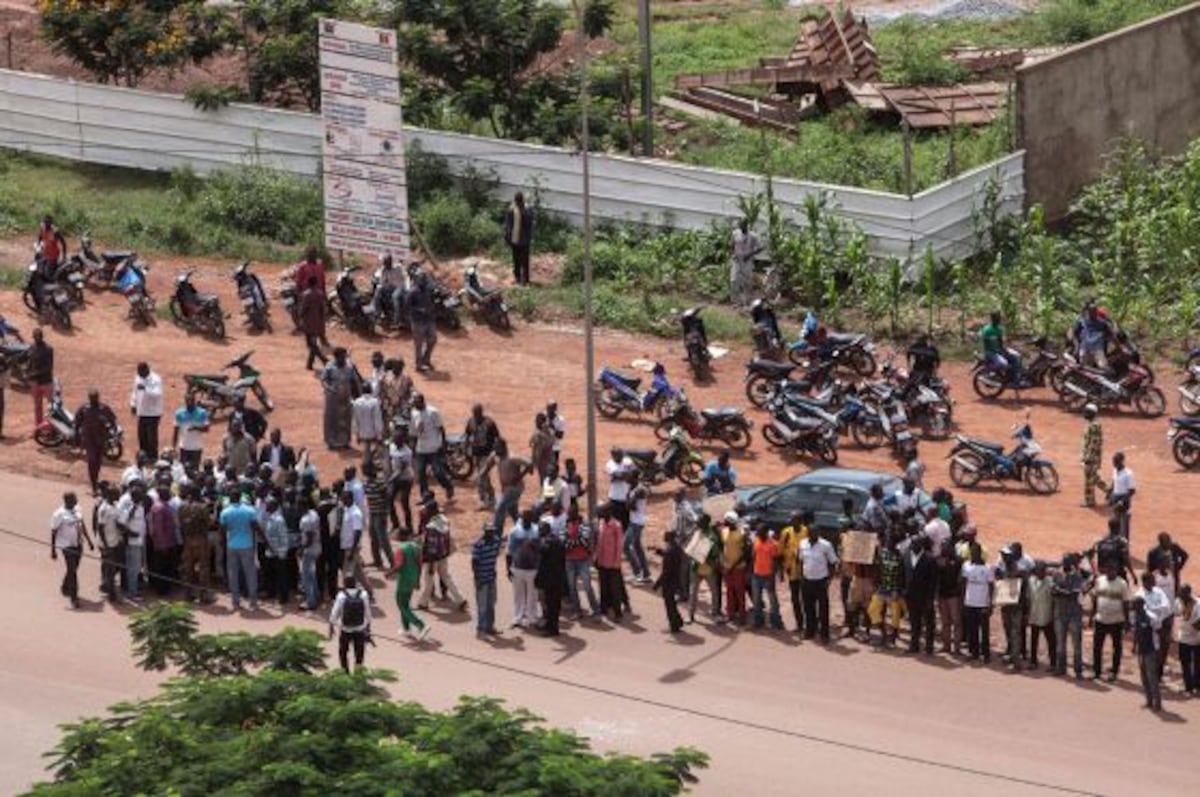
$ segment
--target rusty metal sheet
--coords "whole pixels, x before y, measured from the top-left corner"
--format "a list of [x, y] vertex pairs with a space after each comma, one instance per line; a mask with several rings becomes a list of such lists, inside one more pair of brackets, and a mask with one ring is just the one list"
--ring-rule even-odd
[[795, 133], [795, 125], [801, 117], [801, 106], [790, 102], [777, 102], [751, 98], [709, 87], [696, 87], [684, 92], [673, 92], [672, 96], [681, 101], [711, 111], [718, 112], [752, 126], [762, 126], [790, 134]]
[[877, 89], [885, 101], [914, 129], [943, 128], [953, 126], [973, 126], [991, 123], [998, 118], [1008, 99], [1008, 87], [1005, 83], [988, 82], [945, 86], [911, 86], [905, 87], [881, 85]]
[[1024, 64], [1043, 60], [1065, 48], [1059, 47], [1022, 48], [985, 48], [966, 46], [959, 46], [950, 48], [946, 55], [947, 59], [974, 73], [1009, 72]]
[[800, 83], [814, 83], [848, 77], [852, 71], [845, 65], [837, 64], [828, 64], [819, 66], [794, 65], [775, 67], [757, 67], [727, 70], [705, 73], [676, 75], [674, 88], [682, 90], [703, 86], [712, 86], [717, 87], [763, 85], [776, 86]]
[[825, 64], [841, 64], [851, 68], [853, 73], [847, 77], [858, 82], [877, 80], [880, 72], [878, 55], [871, 41], [866, 23], [856, 18], [849, 7], [845, 7], [840, 15], [827, 9], [821, 16], [805, 19], [801, 25], [801, 31], [786, 60], [789, 65], [819, 66]]

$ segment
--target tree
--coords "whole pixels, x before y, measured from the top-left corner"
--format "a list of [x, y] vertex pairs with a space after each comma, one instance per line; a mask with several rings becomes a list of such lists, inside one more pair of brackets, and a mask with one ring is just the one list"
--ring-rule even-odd
[[42, 33], [56, 51], [66, 56], [93, 75], [101, 83], [118, 83], [134, 87], [150, 72], [158, 69], [175, 70], [189, 63], [198, 64], [220, 51], [229, 35], [228, 16], [222, 9], [208, 6], [203, 0], [152, 0], [145, 2], [130, 0], [39, 0]]
[[323, 17], [357, 19], [345, 0], [249, 0], [241, 8], [242, 35], [240, 44], [244, 47], [247, 64], [249, 95], [252, 102], [274, 101], [288, 103], [296, 100], [312, 111], [320, 109], [320, 85], [318, 41], [318, 20]]
[[181, 676], [168, 680], [157, 697], [113, 706], [108, 716], [68, 725], [53, 755], [54, 782], [35, 785], [32, 794], [48, 796], [96, 794], [263, 795], [439, 795], [459, 793], [518, 793], [532, 795], [676, 795], [693, 779], [692, 770], [707, 764], [705, 755], [687, 748], [645, 759], [619, 755], [598, 756], [573, 732], [546, 728], [529, 712], [507, 710], [494, 698], [464, 698], [449, 712], [432, 712], [413, 702], [391, 702], [381, 685], [395, 678], [383, 670], [357, 673], [325, 672], [321, 640], [315, 632], [287, 629], [272, 636], [243, 634], [199, 634], [190, 608], [180, 604], [161, 604], [135, 616], [131, 623], [137, 659], [145, 670], [179, 669]]

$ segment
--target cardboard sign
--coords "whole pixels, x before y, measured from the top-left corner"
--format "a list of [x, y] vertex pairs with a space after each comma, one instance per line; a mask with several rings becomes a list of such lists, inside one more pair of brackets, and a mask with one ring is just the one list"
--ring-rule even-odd
[[1010, 578], [1006, 579], [998, 579], [995, 584], [994, 599], [994, 605], [998, 606], [1015, 605], [1020, 602], [1022, 580], [1019, 578]]
[[685, 553], [692, 559], [698, 563], [705, 563], [710, 555], [713, 545], [712, 539], [698, 531], [695, 531], [684, 548]]
[[846, 531], [842, 537], [842, 560], [848, 563], [869, 565], [874, 563], [878, 540], [876, 533], [865, 531]]

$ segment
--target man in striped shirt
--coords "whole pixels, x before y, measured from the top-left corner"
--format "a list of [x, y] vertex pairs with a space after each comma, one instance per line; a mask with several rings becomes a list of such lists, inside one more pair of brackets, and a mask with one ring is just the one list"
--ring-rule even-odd
[[391, 549], [388, 538], [388, 525], [391, 508], [390, 495], [387, 483], [380, 475], [374, 462], [366, 462], [363, 466], [363, 474], [366, 479], [363, 488], [367, 510], [372, 559], [374, 567], [384, 569], [383, 560], [386, 560], [386, 569], [390, 569], [393, 563]]
[[496, 565], [502, 544], [494, 523], [488, 522], [483, 529], [483, 535], [472, 547], [471, 562], [476, 592], [477, 620], [477, 637], [498, 635], [500, 633], [495, 627], [495, 606], [497, 598]]

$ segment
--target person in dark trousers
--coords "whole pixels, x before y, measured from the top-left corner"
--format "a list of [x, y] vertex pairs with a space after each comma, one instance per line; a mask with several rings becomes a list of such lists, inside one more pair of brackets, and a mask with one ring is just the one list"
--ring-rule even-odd
[[800, 542], [799, 553], [801, 568], [801, 589], [804, 614], [804, 638], [811, 639], [818, 635], [823, 643], [828, 642], [830, 638], [829, 603], [829, 583], [837, 568], [839, 561], [832, 543], [820, 536], [815, 523], [815, 518], [811, 512], [805, 512], [804, 521], [807, 528], [807, 537]]
[[308, 276], [299, 301], [299, 317], [301, 330], [304, 334], [308, 353], [306, 369], [312, 370], [317, 359], [324, 365], [328, 362], [321, 348], [321, 344], [325, 339], [326, 307], [326, 298], [318, 285], [317, 276]]
[[1170, 534], [1162, 530], [1157, 536], [1157, 545], [1149, 550], [1146, 558], [1147, 568], [1152, 571], [1160, 569], [1160, 563], [1165, 559], [1166, 565], [1173, 573], [1176, 584], [1181, 584], [1181, 572], [1189, 559], [1189, 553], [1173, 540]]
[[560, 632], [559, 623], [567, 576], [566, 571], [565, 548], [562, 541], [557, 535], [552, 533], [549, 523], [541, 523], [539, 528], [541, 553], [534, 585], [543, 592], [544, 618], [540, 628], [548, 636], [557, 636]]
[[86, 525], [77, 507], [77, 496], [72, 492], [66, 492], [63, 497], [63, 505], [52, 514], [51, 521], [51, 558], [56, 561], [58, 549], [62, 549], [66, 570], [60, 589], [61, 593], [69, 599], [73, 608], [79, 608], [77, 571], [82, 554], [82, 542], [86, 541], [89, 549], [94, 551], [95, 547], [87, 531]]
[[530, 255], [532, 239], [533, 218], [530, 210], [526, 207], [523, 192], [516, 192], [504, 218], [504, 231], [505, 241], [512, 251], [514, 282], [519, 285], [528, 285], [530, 281]]
[[163, 383], [161, 377], [153, 371], [145, 361], [137, 364], [135, 380], [130, 398], [130, 409], [136, 418], [139, 451], [145, 453], [152, 461], [157, 459], [159, 454], [159, 432], [163, 411]]
[[431, 359], [437, 340], [434, 306], [435, 299], [430, 277], [422, 272], [417, 275], [412, 288], [407, 297], [409, 316], [413, 339], [415, 367], [418, 372], [425, 372], [435, 370]]
[[1157, 711], [1162, 709], [1161, 694], [1158, 671], [1157, 635], [1150, 615], [1146, 609], [1145, 600], [1140, 596], [1136, 596], [1132, 602], [1131, 623], [1133, 634], [1133, 650], [1138, 660], [1140, 677], [1146, 701], [1143, 707]]
[[366, 645], [370, 638], [371, 604], [369, 592], [357, 586], [355, 578], [351, 575], [345, 575], [344, 586], [337, 594], [330, 614], [328, 635], [331, 640], [336, 626], [339, 630], [339, 661], [344, 671], [349, 673], [348, 652], [353, 647], [356, 669], [361, 669], [363, 665]]
[[43, 330], [35, 327], [32, 334], [33, 341], [29, 354], [29, 362], [28, 373], [34, 405], [35, 428], [41, 426], [44, 420], [44, 404], [54, 393], [54, 348], [45, 342]]
[[928, 549], [929, 538], [917, 537], [913, 541], [904, 561], [906, 574], [905, 583], [905, 599], [909, 618], [911, 634], [908, 650], [912, 653], [919, 652], [923, 637], [925, 654], [932, 655], [935, 630], [935, 603], [938, 585], [938, 572], [937, 565]]
[[679, 633], [683, 627], [683, 619], [677, 607], [678, 592], [680, 587], [679, 582], [684, 559], [684, 552], [675, 534], [668, 531], [664, 536], [664, 548], [658, 550], [664, 562], [660, 575], [653, 585], [653, 589], [661, 592], [663, 599], [669, 627], [671, 633]]
[[110, 431], [117, 426], [117, 419], [111, 408], [101, 402], [99, 391], [93, 387], [88, 394], [88, 402], [77, 411], [74, 419], [75, 431], [80, 447], [84, 453], [93, 497], [99, 493], [99, 478], [101, 463], [106, 449]]

